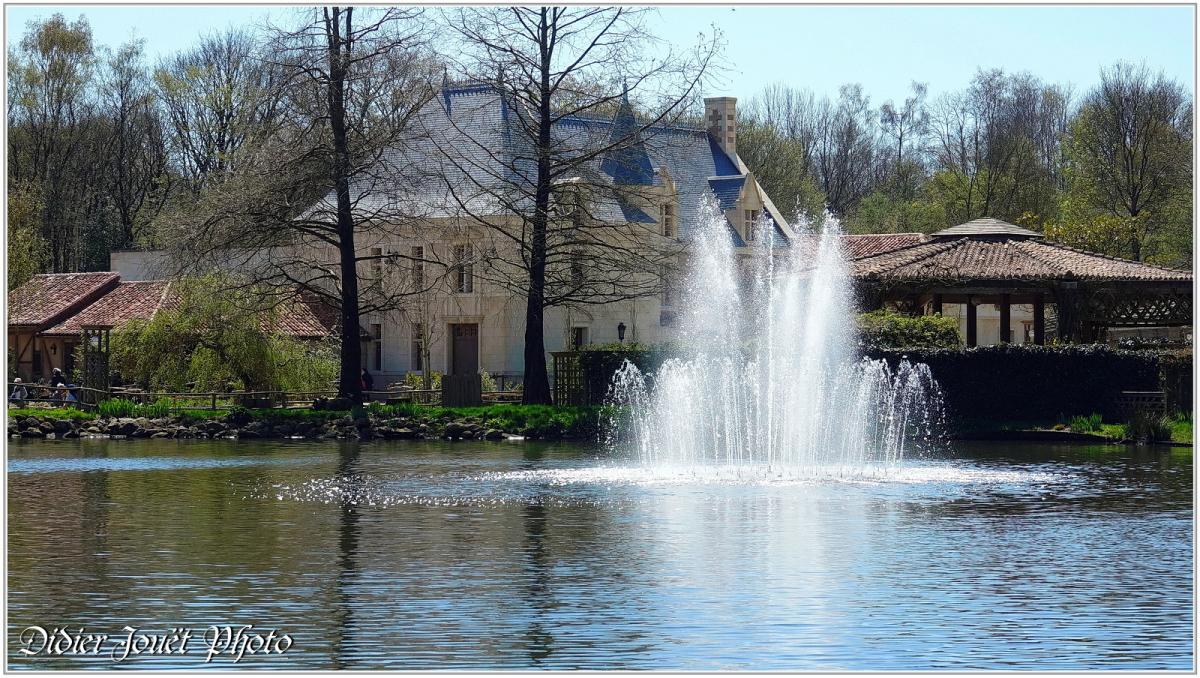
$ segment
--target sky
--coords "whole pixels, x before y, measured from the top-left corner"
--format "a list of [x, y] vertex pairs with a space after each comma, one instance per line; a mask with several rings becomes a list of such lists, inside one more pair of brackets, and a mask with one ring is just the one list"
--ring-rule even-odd
[[[1143, 63], [1192, 88], [1194, 80], [1194, 8], [1186, 6], [732, 6], [661, 6], [646, 24], [657, 36], [681, 48], [695, 44], [697, 35], [718, 26], [727, 42], [725, 81], [706, 94], [749, 98], [776, 81], [834, 97], [844, 83], [860, 83], [875, 105], [888, 100], [903, 101], [913, 79], [928, 83], [931, 95], [962, 89], [979, 68], [1001, 68], [1009, 72], [1028, 71], [1048, 82], [1073, 85], [1079, 94], [1095, 84], [1101, 67], [1122, 60]], [[97, 44], [114, 46], [136, 36], [145, 39], [150, 62], [194, 43], [200, 35], [232, 25], [259, 25], [265, 18], [286, 19], [288, 10], [282, 6], [200, 6], [8, 5], [5, 11], [6, 40], [10, 46], [19, 40], [27, 21], [61, 12], [70, 19], [86, 15]]]

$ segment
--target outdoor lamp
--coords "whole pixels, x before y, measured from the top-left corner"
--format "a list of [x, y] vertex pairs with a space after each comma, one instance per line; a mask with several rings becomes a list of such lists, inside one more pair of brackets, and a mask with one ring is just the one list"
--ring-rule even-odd
[[623, 343], [625, 336], [626, 329], [626, 325], [622, 322], [620, 322], [617, 327], [619, 343]]

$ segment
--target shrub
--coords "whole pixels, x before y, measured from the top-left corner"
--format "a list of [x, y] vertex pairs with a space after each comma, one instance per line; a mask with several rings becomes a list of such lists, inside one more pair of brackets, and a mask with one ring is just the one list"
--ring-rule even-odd
[[171, 410], [170, 401], [166, 399], [161, 399], [152, 404], [142, 404], [126, 398], [112, 398], [101, 402], [97, 407], [98, 414], [103, 417], [130, 418], [144, 417], [151, 418], [159, 418], [168, 416]]
[[1124, 427], [1124, 437], [1141, 442], [1170, 441], [1172, 437], [1172, 417], [1145, 412], [1137, 412]]
[[858, 315], [860, 342], [865, 350], [907, 348], [955, 348], [961, 345], [957, 320], [939, 315], [923, 316], [908, 316], [888, 309], [884, 309]]
[[1092, 413], [1091, 415], [1085, 416], [1073, 416], [1069, 422], [1069, 428], [1074, 432], [1081, 432], [1085, 433], [1101, 431], [1102, 419], [1100, 413]]
[[[404, 381], [405, 386], [414, 390], [425, 390], [422, 374], [418, 372], [405, 374]], [[441, 388], [442, 373], [435, 371], [430, 371], [430, 378], [431, 382], [430, 389], [437, 390]]]
[[585, 346], [579, 354], [579, 361], [583, 384], [582, 403], [586, 405], [599, 405], [605, 401], [614, 375], [628, 360], [644, 373], [654, 372], [669, 355], [670, 348], [663, 346], [652, 347], [641, 344], [606, 344]]
[[338, 351], [335, 341], [307, 342], [269, 330], [281, 326], [280, 315], [285, 309], [258, 311], [251, 310], [260, 297], [249, 290], [229, 291], [230, 281], [213, 276], [182, 281], [172, 286], [178, 293], [178, 305], [160, 310], [151, 320], [130, 321], [112, 334], [110, 366], [125, 378], [152, 389], [182, 390], [190, 386], [198, 391], [223, 390], [230, 384], [249, 391], [264, 390], [308, 391], [321, 389], [338, 377]]

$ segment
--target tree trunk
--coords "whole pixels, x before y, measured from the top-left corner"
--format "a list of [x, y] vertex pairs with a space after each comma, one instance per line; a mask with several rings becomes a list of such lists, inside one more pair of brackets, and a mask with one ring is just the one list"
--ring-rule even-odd
[[547, 230], [551, 188], [550, 168], [551, 134], [550, 125], [552, 120], [550, 76], [552, 63], [552, 49], [546, 8], [542, 8], [539, 37], [541, 43], [540, 66], [540, 88], [538, 144], [538, 164], [536, 180], [534, 213], [531, 222], [529, 285], [527, 299], [524, 356], [524, 380], [522, 403], [527, 404], [552, 404], [544, 346], [544, 302]]
[[[337, 213], [341, 282], [341, 331], [339, 396], [362, 402], [362, 385], [360, 380], [361, 354], [355, 231], [349, 187], [349, 157], [345, 113], [345, 96], [346, 64], [349, 60], [343, 54], [343, 47], [347, 53], [351, 47], [339, 33], [340, 9], [334, 6], [331, 17], [328, 9], [325, 14], [329, 56], [329, 75], [328, 104], [333, 143], [333, 177], [337, 198]], [[350, 34], [352, 8], [345, 8], [346, 39]]]

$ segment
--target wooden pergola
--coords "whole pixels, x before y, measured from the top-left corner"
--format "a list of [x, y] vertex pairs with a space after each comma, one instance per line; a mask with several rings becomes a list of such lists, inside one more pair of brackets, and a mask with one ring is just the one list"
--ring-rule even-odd
[[944, 303], [966, 304], [966, 345], [977, 345], [977, 305], [989, 303], [998, 305], [1001, 342], [1009, 340], [1013, 304], [1033, 306], [1033, 341], [1038, 344], [1046, 343], [1046, 307], [1052, 304], [1059, 339], [1070, 342], [1093, 342], [1106, 327], [1151, 327], [1192, 325], [1192, 273], [1088, 252], [1045, 241], [1040, 233], [992, 219], [980, 219], [947, 229], [897, 247], [855, 258], [851, 264], [861, 304], [866, 309], [879, 308], [890, 303], [910, 313], [940, 313]]

